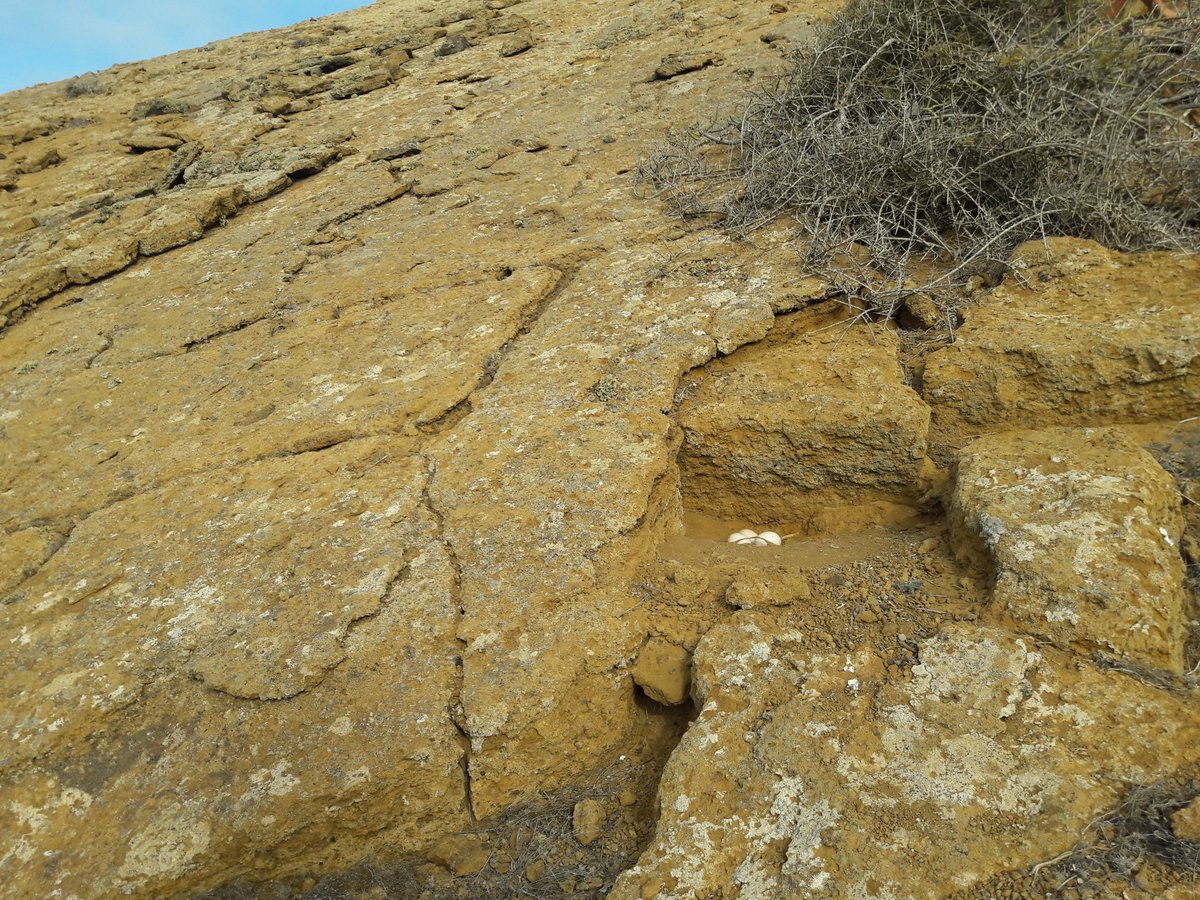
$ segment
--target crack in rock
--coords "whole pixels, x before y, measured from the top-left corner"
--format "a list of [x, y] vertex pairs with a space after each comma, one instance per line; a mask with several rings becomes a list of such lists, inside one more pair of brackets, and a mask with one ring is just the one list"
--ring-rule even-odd
[[[450, 705], [450, 719], [456, 730], [462, 754], [461, 763], [465, 806], [472, 825], [476, 822], [473, 794], [471, 770], [472, 739], [467, 727], [467, 720], [463, 699], [465, 680], [465, 670], [463, 658], [468, 643], [458, 635], [458, 622], [453, 630], [459, 651], [454, 660], [457, 680], [455, 695]], [[432, 500], [431, 487], [437, 475], [437, 460], [421, 455], [426, 462], [428, 476], [422, 492], [420, 503], [429, 513], [435, 525], [434, 538], [444, 549], [453, 573], [451, 586], [452, 600], [457, 610], [459, 624], [466, 614], [463, 592], [461, 564], [446, 531], [444, 515]]]

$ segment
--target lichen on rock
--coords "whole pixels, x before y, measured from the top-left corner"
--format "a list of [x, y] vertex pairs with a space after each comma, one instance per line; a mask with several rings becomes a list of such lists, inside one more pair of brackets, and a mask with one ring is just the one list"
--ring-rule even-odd
[[[730, 106], [746, 84], [729, 69], [772, 71], [781, 33], [799, 37], [827, 9], [653, 0], [630, 7], [508, 0], [449, 6], [383, 0], [361, 9], [12, 94], [0, 110], [0, 624], [7, 660], [0, 677], [0, 873], [6, 892], [33, 897], [369, 896], [376, 887], [446, 896], [947, 896], [1065, 853], [1129, 785], [1188, 778], [1198, 771], [1193, 599], [1186, 593], [1177, 487], [1142, 448], [1194, 414], [1194, 259], [1123, 255], [1068, 240], [965, 310], [963, 326], [906, 369], [912, 338], [850, 306], [797, 267], [796, 236], [778, 222], [743, 240], [671, 219], [633, 183], [632, 168], [669, 124]], [[724, 538], [744, 528], [778, 533], [779, 545], [737, 546]], [[1186, 461], [1184, 434], [1158, 454]]]

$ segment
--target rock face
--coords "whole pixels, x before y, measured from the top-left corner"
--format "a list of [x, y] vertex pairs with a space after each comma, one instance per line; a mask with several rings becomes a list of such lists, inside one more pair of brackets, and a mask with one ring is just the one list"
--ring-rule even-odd
[[[1125, 786], [1185, 785], [1198, 774], [1195, 607], [1182, 582], [1181, 544], [1197, 559], [1171, 480], [1140, 447], [1145, 440], [1185, 489], [1196, 480], [1186, 422], [1197, 410], [1192, 351], [1197, 342], [1195, 259], [1118, 255], [1082, 242], [1058, 244], [968, 312], [956, 342], [931, 354], [920, 379], [905, 372], [900, 336], [891, 324], [847, 319], [824, 285], [797, 275], [794, 235], [782, 225], [755, 232], [753, 245], [670, 217], [638, 191], [631, 171], [669, 126], [730, 108], [787, 44], [832, 10], [820, 4], [574, 4], [518, 0], [450, 5], [398, 0], [7, 96], [0, 107], [0, 892], [22, 897], [941, 896], [950, 891], [1047, 888], [1049, 862], [1122, 803]], [[1137, 877], [1160, 893], [1192, 889], [1196, 874], [1145, 859]], [[782, 547], [730, 546], [729, 532], [751, 527], [784, 535]], [[1192, 798], [1172, 786], [1166, 807], [1183, 810]]]
[[1056, 240], [1024, 246], [1016, 255], [1018, 274], [969, 311], [953, 345], [930, 355], [924, 374], [925, 396], [933, 408], [934, 429], [938, 439], [957, 441], [987, 431], [1060, 425], [1082, 426], [1183, 419], [1200, 409], [1200, 369], [1197, 319], [1200, 315], [1200, 260], [1169, 254], [1149, 254], [1132, 259], [1092, 243]]
[[670, 705], [682, 704], [688, 695], [691, 659], [687, 650], [660, 638], [653, 638], [643, 647], [631, 672], [634, 681], [655, 701]]
[[963, 553], [986, 547], [989, 568], [995, 573], [992, 613], [1023, 632], [1083, 651], [1097, 650], [1178, 672], [1183, 664], [1184, 607], [1182, 559], [1179, 550], [1183, 522], [1176, 485], [1149, 453], [1134, 444], [1122, 431], [1110, 429], [1051, 429], [982, 438], [965, 447], [959, 465], [949, 512]]
[[[532, 50], [506, 57], [498, 11], [474, 5], [460, 17], [400, 0], [282, 30], [23, 92], [0, 115], [7, 201], [0, 211], [0, 363], [6, 387], [0, 408], [3, 627], [10, 660], [0, 677], [5, 745], [0, 795], [2, 881], [21, 894], [184, 896], [238, 880], [321, 876], [376, 854], [426, 858], [440, 839], [625, 758], [652, 771], [679, 717], [642, 706], [628, 670], [647, 634], [641, 615], [630, 613], [629, 577], [662, 535], [678, 529], [671, 397], [681, 373], [766, 333], [789, 302], [790, 253], [755, 254], [716, 234], [689, 241], [688, 252], [715, 267], [666, 276], [652, 247], [681, 238], [676, 225], [634, 194], [625, 171], [649, 141], [646, 127], [740, 90], [713, 66], [652, 83], [666, 43], [740, 40], [752, 58], [771, 59], [755, 34], [769, 14], [676, 20], [665, 3], [625, 18], [607, 11], [575, 35], [576, 15], [551, 3], [524, 4]], [[636, 118], [627, 119], [630, 68], [640, 70]], [[637, 850], [636, 832], [592, 843]], [[538, 35], [573, 35], [545, 50]]]
[[894, 333], [862, 327], [837, 303], [795, 314], [773, 330], [767, 341], [710, 364], [694, 386], [684, 385], [679, 418], [685, 434], [680, 456], [684, 504], [692, 509], [718, 511], [727, 518], [788, 523], [804, 531], [822, 531], [835, 526], [852, 531], [876, 520], [885, 521], [900, 507], [916, 503], [930, 414], [928, 406], [904, 382]]
[[[95, 513], [82, 522], [5, 608], [6, 633], [11, 635], [1, 727], [8, 738], [2, 766], [18, 776], [5, 789], [6, 831], [17, 836], [4, 863], [13, 877], [51, 846], [54, 865], [37, 869], [62, 884], [87, 882], [90, 896], [170, 894], [192, 872], [255, 864], [245, 840], [252, 833], [259, 848], [308, 853], [333, 833], [356, 854], [366, 851], [365, 837], [382, 827], [404, 844], [425, 839], [422, 816], [467, 826], [460, 737], [451, 720], [429, 714], [454, 702], [462, 677], [454, 661], [456, 609], [451, 557], [422, 496], [429, 473], [415, 461], [389, 461], [380, 442], [352, 442], [320, 457], [269, 460], [171, 483]], [[138, 545], [120, 539], [128, 521], [144, 525]], [[93, 835], [86, 843], [56, 843], [82, 827]], [[191, 516], [202, 517], [207, 525], [193, 532]], [[398, 654], [394, 633], [406, 635]], [[399, 820], [388, 809], [411, 810]]]
[[[810, 639], [776, 618], [744, 613], [706, 634], [696, 653], [695, 695], [702, 712], [666, 767], [661, 789], [661, 814], [653, 845], [615, 887], [613, 898], [728, 896], [767, 898], [880, 896], [943, 898], [1006, 870], [1022, 868], [1068, 851], [1088, 823], [1114, 802], [1114, 782], [1143, 783], [1164, 769], [1195, 764], [1196, 718], [1183, 701], [1114, 673], [1079, 668], [1063, 654], [996, 628], [951, 626], [917, 646], [918, 661], [898, 679], [888, 675], [879, 652], [866, 648], [848, 655], [813, 652]], [[958, 865], [945, 866], [949, 846]]]

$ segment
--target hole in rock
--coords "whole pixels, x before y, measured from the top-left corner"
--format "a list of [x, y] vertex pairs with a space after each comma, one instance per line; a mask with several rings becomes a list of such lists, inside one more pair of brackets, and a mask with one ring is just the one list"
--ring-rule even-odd
[[662, 703], [649, 696], [641, 686], [634, 684], [634, 701], [640, 710], [659, 719], [666, 727], [668, 734], [666, 741], [667, 748], [672, 750], [689, 725], [697, 718], [698, 710], [690, 698], [677, 705], [670, 705]]
[[[683, 517], [684, 532], [665, 541], [660, 553], [666, 557], [687, 562], [696, 562], [702, 559], [708, 564], [713, 562], [768, 563], [806, 571], [855, 563], [881, 555], [892, 549], [900, 536], [935, 535], [940, 529], [940, 518], [932, 513], [924, 515], [913, 513], [899, 522], [864, 525], [858, 529], [821, 533], [803, 533], [801, 523], [717, 518], [685, 509]], [[784, 538], [782, 545], [766, 547], [734, 544], [727, 541], [729, 535], [746, 527], [759, 531], [774, 530]]]
[[[684, 534], [691, 539], [720, 542], [741, 529], [777, 532], [785, 541], [775, 552], [809, 566], [819, 563], [815, 553], [837, 560], [870, 556], [882, 530], [920, 528], [941, 516], [935, 505], [923, 502], [938, 474], [926, 457], [929, 408], [907, 384], [899, 358], [900, 342], [897, 334], [878, 325], [848, 324], [844, 305], [827, 302], [781, 318], [766, 338], [689, 372], [677, 393], [677, 421], [684, 435], [678, 455]], [[736, 553], [762, 548], [734, 546]]]
[[[735, 616], [755, 627], [797, 635], [798, 646], [815, 653], [872, 646], [897, 676], [915, 661], [916, 642], [955, 620], [974, 620], [988, 601], [987, 575], [957, 558], [938, 496], [944, 476], [926, 457], [929, 408], [905, 382], [896, 334], [876, 326], [846, 327], [844, 305], [822, 304], [778, 319], [766, 338], [689, 372], [676, 394], [675, 422], [680, 430], [674, 503], [664, 502], [664, 531], [653, 558], [641, 567], [633, 588], [649, 636], [693, 651], [717, 626]], [[782, 543], [758, 546], [728, 542], [730, 534], [746, 529], [776, 532]], [[692, 669], [711, 664], [692, 656]]]

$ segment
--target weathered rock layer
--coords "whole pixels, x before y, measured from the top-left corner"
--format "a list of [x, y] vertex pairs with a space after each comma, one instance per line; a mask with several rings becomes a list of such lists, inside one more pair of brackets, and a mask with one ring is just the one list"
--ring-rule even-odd
[[[611, 4], [497, 0], [446, 7], [384, 0], [361, 10], [16, 93], [0, 111], [0, 528], [0, 734], [0, 893], [15, 897], [170, 897], [424, 890], [437, 897], [541, 895], [639, 897], [938, 896], [1028, 874], [1084, 837], [1089, 822], [1122, 801], [1126, 785], [1184, 784], [1198, 773], [1194, 609], [1179, 549], [1198, 546], [1176, 485], [1142, 443], [1191, 485], [1185, 418], [1196, 415], [1197, 261], [1160, 254], [1132, 256], [1069, 240], [966, 310], [964, 327], [911, 378], [894, 324], [864, 321], [798, 273], [792, 235], [782, 224], [742, 241], [670, 218], [635, 186], [632, 170], [666, 130], [730, 106], [827, 8], [722, 2]], [[727, 545], [724, 536], [744, 526], [786, 535], [777, 549]]]

